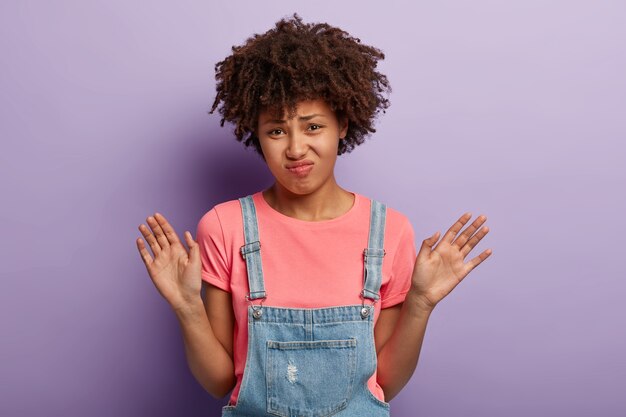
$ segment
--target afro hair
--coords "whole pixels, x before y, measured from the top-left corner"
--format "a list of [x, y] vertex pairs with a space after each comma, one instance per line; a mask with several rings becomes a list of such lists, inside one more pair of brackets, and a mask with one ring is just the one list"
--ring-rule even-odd
[[376, 71], [377, 61], [385, 58], [383, 52], [376, 48], [362, 44], [360, 39], [351, 36], [343, 30], [325, 23], [305, 24], [295, 12], [292, 18], [279, 20], [272, 29], [263, 34], [255, 34], [242, 45], [232, 47], [232, 54], [215, 65], [216, 89], [217, 93], [209, 115], [217, 109], [222, 116], [221, 127], [227, 121], [235, 125], [234, 133], [238, 141], [243, 141], [246, 147], [253, 145], [257, 153], [264, 158], [256, 131], [259, 114], [266, 109], [281, 117], [284, 110], [294, 115], [298, 101], [310, 99], [324, 99], [338, 117], [348, 117], [349, 125], [346, 137], [339, 142], [337, 155], [352, 151], [354, 147], [363, 143], [367, 135], [376, 131], [372, 124], [380, 111], [384, 113], [390, 104], [384, 94], [392, 91], [386, 76]]

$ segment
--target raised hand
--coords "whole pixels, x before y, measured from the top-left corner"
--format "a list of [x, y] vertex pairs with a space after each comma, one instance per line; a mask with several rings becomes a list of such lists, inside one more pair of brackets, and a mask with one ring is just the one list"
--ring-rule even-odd
[[488, 227], [479, 228], [486, 221], [486, 217], [481, 215], [462, 233], [456, 236], [471, 217], [471, 213], [465, 213], [450, 228], [439, 243], [433, 248], [439, 237], [439, 232], [424, 240], [417, 257], [412, 276], [412, 283], [409, 295], [418, 300], [424, 308], [433, 309], [439, 301], [449, 294], [472, 270], [490, 256], [492, 252], [489, 248], [465, 264], [463, 260], [489, 231]]
[[168, 302], [172, 308], [176, 310], [187, 307], [190, 303], [201, 301], [200, 291], [202, 283], [201, 276], [201, 264], [198, 245], [193, 239], [190, 232], [186, 231], [184, 235], [187, 244], [190, 248], [189, 252], [182, 244], [173, 228], [161, 214], [157, 213], [153, 216], [148, 216], [147, 222], [151, 229], [142, 224], [138, 228], [152, 249], [154, 259], [146, 249], [142, 239], [138, 238], [136, 243], [142, 259], [154, 284], [159, 292]]

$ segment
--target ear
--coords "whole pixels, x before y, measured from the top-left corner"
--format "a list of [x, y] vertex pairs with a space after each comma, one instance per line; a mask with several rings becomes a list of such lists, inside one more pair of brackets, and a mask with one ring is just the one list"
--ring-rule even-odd
[[338, 120], [339, 122], [339, 137], [344, 139], [347, 134], [348, 129], [349, 125], [349, 120], [347, 116], [340, 116]]

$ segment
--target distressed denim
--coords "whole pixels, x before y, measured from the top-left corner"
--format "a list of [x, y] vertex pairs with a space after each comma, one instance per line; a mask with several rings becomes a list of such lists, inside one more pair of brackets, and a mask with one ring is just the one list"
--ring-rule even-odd
[[256, 416], [305, 417], [335, 416], [340, 417], [389, 417], [390, 406], [373, 395], [367, 386], [367, 382], [376, 369], [377, 361], [374, 340], [374, 309], [372, 304], [364, 302], [366, 298], [377, 302], [382, 278], [382, 259], [385, 253], [383, 246], [386, 209], [384, 204], [372, 200], [368, 246], [364, 251], [364, 283], [361, 295], [363, 304], [316, 308], [289, 308], [262, 305], [267, 295], [264, 287], [256, 213], [251, 195], [240, 199], [244, 221], [245, 244], [240, 251], [246, 262], [249, 286], [248, 327], [248, 350], [245, 368], [236, 405], [223, 406], [222, 416], [233, 417]]

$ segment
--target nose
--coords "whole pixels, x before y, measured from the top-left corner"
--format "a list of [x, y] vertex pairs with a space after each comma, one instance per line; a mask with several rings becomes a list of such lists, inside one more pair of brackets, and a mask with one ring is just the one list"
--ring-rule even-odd
[[288, 158], [293, 159], [300, 159], [306, 154], [308, 146], [307, 141], [306, 135], [297, 132], [295, 133], [291, 133], [288, 138], [288, 145], [286, 150], [286, 154]]

